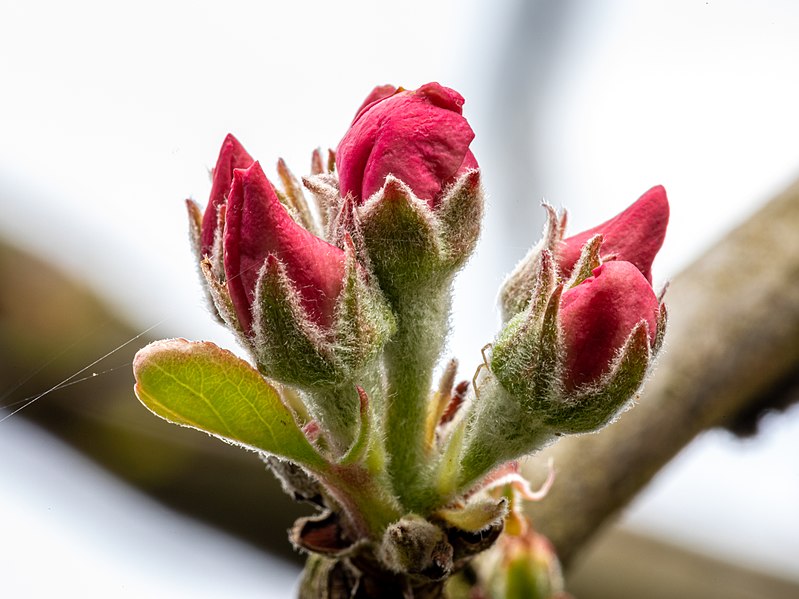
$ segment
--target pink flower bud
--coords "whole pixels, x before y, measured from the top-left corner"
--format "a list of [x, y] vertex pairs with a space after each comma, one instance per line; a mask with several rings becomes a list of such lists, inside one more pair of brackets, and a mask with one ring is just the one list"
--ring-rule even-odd
[[665, 189], [661, 186], [655, 186], [624, 211], [602, 224], [564, 240], [557, 251], [558, 264], [563, 277], [568, 278], [581, 253], [582, 247], [590, 238], [599, 233], [604, 237], [601, 252], [602, 260], [613, 258], [634, 264], [651, 284], [651, 270], [652, 263], [664, 240], [669, 216], [669, 207]]
[[379, 86], [368, 96], [337, 149], [336, 160], [342, 197], [351, 194], [360, 205], [382, 188], [387, 176], [392, 175], [409, 186], [417, 197], [427, 202], [431, 209], [436, 209], [445, 188], [468, 170], [477, 168], [477, 162], [469, 149], [474, 133], [462, 114], [463, 97], [455, 91], [435, 83], [429, 83], [414, 91], [400, 90], [390, 93], [391, 86]]
[[345, 255], [343, 251], [310, 233], [294, 221], [280, 202], [274, 188], [265, 175], [259, 163], [255, 162], [248, 169], [235, 169], [227, 205], [224, 238], [224, 267], [230, 296], [243, 329], [249, 331], [252, 326], [252, 305], [260, 272], [268, 256], [273, 255], [284, 265], [288, 276], [293, 283], [309, 319], [322, 327], [328, 327], [332, 324], [336, 302], [342, 289]]
[[562, 332], [564, 355], [564, 383], [568, 392], [582, 386], [594, 384], [610, 370], [618, 351], [622, 348], [636, 324], [643, 320], [647, 322], [650, 345], [654, 345], [659, 311], [659, 303], [651, 286], [634, 264], [624, 261], [610, 261], [593, 270], [593, 276], [563, 293], [560, 306], [559, 319]]
[[209, 200], [203, 216], [201, 239], [201, 255], [210, 255], [212, 249], [217, 223], [217, 214], [220, 206], [225, 203], [233, 177], [233, 170], [239, 168], [248, 168], [254, 161], [239, 142], [232, 134], [228, 134], [223, 143], [213, 173], [212, 186]]

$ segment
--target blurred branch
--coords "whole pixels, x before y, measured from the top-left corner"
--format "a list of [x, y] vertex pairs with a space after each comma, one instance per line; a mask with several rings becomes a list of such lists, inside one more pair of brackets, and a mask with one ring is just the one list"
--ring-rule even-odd
[[[297, 558], [286, 539], [286, 532], [295, 518], [310, 511], [292, 502], [255, 454], [244, 452], [205, 435], [166, 423], [143, 408], [133, 395], [131, 363], [135, 351], [153, 339], [142, 337], [86, 371], [87, 380], [59, 389], [28, 406], [0, 426], [12, 425], [15, 418], [30, 419], [87, 455], [125, 481], [176, 510], [218, 526], [258, 546]], [[7, 409], [4, 415], [23, 404], [24, 400], [50, 388], [141, 332], [127, 325], [87, 288], [39, 260], [0, 242], [0, 406]]]
[[799, 585], [795, 581], [739, 564], [727, 562], [655, 539], [633, 533], [623, 528], [613, 527], [592, 545], [568, 577], [567, 586], [574, 597], [581, 599], [753, 599], [796, 599], [799, 595]]
[[532, 479], [541, 478], [546, 459], [554, 457], [557, 481], [545, 500], [529, 508], [537, 527], [552, 540], [564, 562], [570, 562], [607, 519], [630, 501], [670, 459], [702, 431], [723, 425], [746, 430], [764, 409], [783, 407], [795, 399], [799, 369], [799, 181], [737, 228], [674, 279], [666, 296], [670, 317], [665, 350], [636, 407], [599, 434], [567, 438], [535, 457], [526, 467]]

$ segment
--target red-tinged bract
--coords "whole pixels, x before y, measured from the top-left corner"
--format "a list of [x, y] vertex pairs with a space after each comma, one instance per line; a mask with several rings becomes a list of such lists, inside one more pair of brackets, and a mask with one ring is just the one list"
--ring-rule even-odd
[[462, 113], [463, 97], [455, 91], [436, 83], [428, 83], [415, 90], [392, 90], [392, 86], [381, 86], [373, 90], [359, 110], [352, 125], [339, 144], [336, 155], [336, 164], [342, 196], [351, 195], [360, 205], [382, 188], [388, 175], [392, 175], [409, 186], [417, 197], [427, 202], [431, 209], [436, 208], [446, 188], [469, 170], [477, 168], [477, 162], [468, 147], [475, 135]]
[[564, 357], [564, 382], [567, 392], [596, 383], [610, 370], [616, 356], [625, 343], [636, 324], [643, 320], [647, 322], [650, 345], [654, 345], [657, 328], [659, 304], [652, 287], [635, 265], [624, 261], [610, 261], [595, 269], [592, 276], [563, 294], [561, 301], [559, 317], [562, 334]]

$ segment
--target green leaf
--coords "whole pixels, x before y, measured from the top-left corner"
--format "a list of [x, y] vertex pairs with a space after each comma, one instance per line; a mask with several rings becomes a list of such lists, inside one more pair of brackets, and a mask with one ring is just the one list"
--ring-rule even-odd
[[256, 370], [245, 361], [209, 342], [190, 342], [184, 339], [171, 339], [154, 342], [140, 350], [134, 359], [135, 391], [138, 398], [152, 412], [170, 422], [204, 431], [225, 441], [294, 461], [317, 471], [325, 466], [325, 462], [308, 441], [297, 425], [291, 413], [282, 402], [278, 393]]

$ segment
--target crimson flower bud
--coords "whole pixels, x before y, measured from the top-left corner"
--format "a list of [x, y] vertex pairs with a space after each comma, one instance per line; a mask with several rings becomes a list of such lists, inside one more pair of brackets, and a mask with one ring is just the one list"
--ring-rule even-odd
[[669, 217], [669, 207], [665, 190], [662, 186], [655, 186], [642, 195], [638, 200], [618, 215], [599, 225], [563, 240], [556, 252], [558, 265], [563, 278], [567, 279], [580, 256], [583, 247], [588, 240], [597, 234], [603, 234], [603, 239], [601, 257], [603, 261], [611, 258], [628, 262], [634, 264], [651, 284], [652, 279], [651, 270], [652, 263], [664, 240]]
[[[214, 175], [214, 191], [204, 216], [195, 202], [188, 200], [191, 236], [208, 297], [219, 320], [229, 327], [252, 354], [260, 372], [284, 383], [329, 392], [350, 391], [364, 367], [372, 361], [394, 330], [395, 320], [380, 291], [359, 262], [351, 235], [344, 235], [338, 247], [313, 234], [315, 223], [299, 184], [281, 160], [277, 169], [284, 186], [282, 192], [271, 184], [257, 161], [242, 169], [235, 166], [251, 158], [230, 134], [224, 143]], [[351, 393], [341, 402], [322, 402], [317, 396], [309, 400], [312, 416], [326, 425], [333, 444], [340, 449], [355, 437], [358, 394]], [[205, 253], [201, 249], [205, 235], [211, 245]]]
[[413, 91], [398, 89], [392, 92], [391, 86], [376, 87], [359, 110], [352, 125], [339, 144], [336, 155], [336, 164], [342, 198], [351, 195], [358, 204], [362, 204], [383, 187], [387, 176], [392, 175], [408, 186], [417, 197], [427, 202], [432, 210], [438, 206], [446, 188], [469, 170], [477, 168], [477, 162], [469, 149], [474, 133], [462, 114], [463, 97], [455, 91], [435, 83], [429, 83]]
[[655, 344], [660, 307], [652, 287], [635, 265], [624, 261], [610, 261], [593, 270], [593, 275], [574, 287], [564, 292], [561, 299], [559, 318], [564, 353], [563, 370], [563, 382], [568, 392], [597, 382], [611, 369], [617, 356], [637, 324], [642, 321], [647, 322], [650, 347]]
[[215, 166], [212, 172], [212, 186], [209, 200], [202, 219], [200, 256], [206, 256], [211, 254], [218, 221], [218, 210], [225, 203], [233, 177], [233, 169], [248, 168], [254, 161], [240, 143], [232, 134], [228, 134], [223, 143]]
[[476, 403], [461, 458], [463, 487], [485, 474], [496, 464], [527, 454], [545, 445], [557, 434], [597, 431], [619, 414], [639, 390], [662, 343], [666, 322], [666, 309], [659, 302], [650, 284], [634, 263], [614, 259], [589, 270], [585, 266], [593, 262], [603, 238], [598, 234], [585, 244], [576, 271], [581, 275], [566, 283], [558, 283], [552, 253], [548, 248], [541, 251], [536, 271], [535, 287], [527, 307], [508, 322], [498, 336], [486, 365], [491, 371], [483, 380], [481, 395], [493, 398]]
[[336, 302], [342, 289], [345, 257], [344, 251], [315, 236], [294, 221], [280, 202], [274, 188], [265, 175], [259, 163], [255, 162], [248, 169], [235, 169], [227, 205], [224, 236], [224, 268], [230, 297], [243, 329], [250, 330], [252, 326], [252, 308], [258, 279], [267, 257], [271, 255], [282, 263], [297, 292], [309, 319], [324, 328], [329, 327], [333, 320]]

